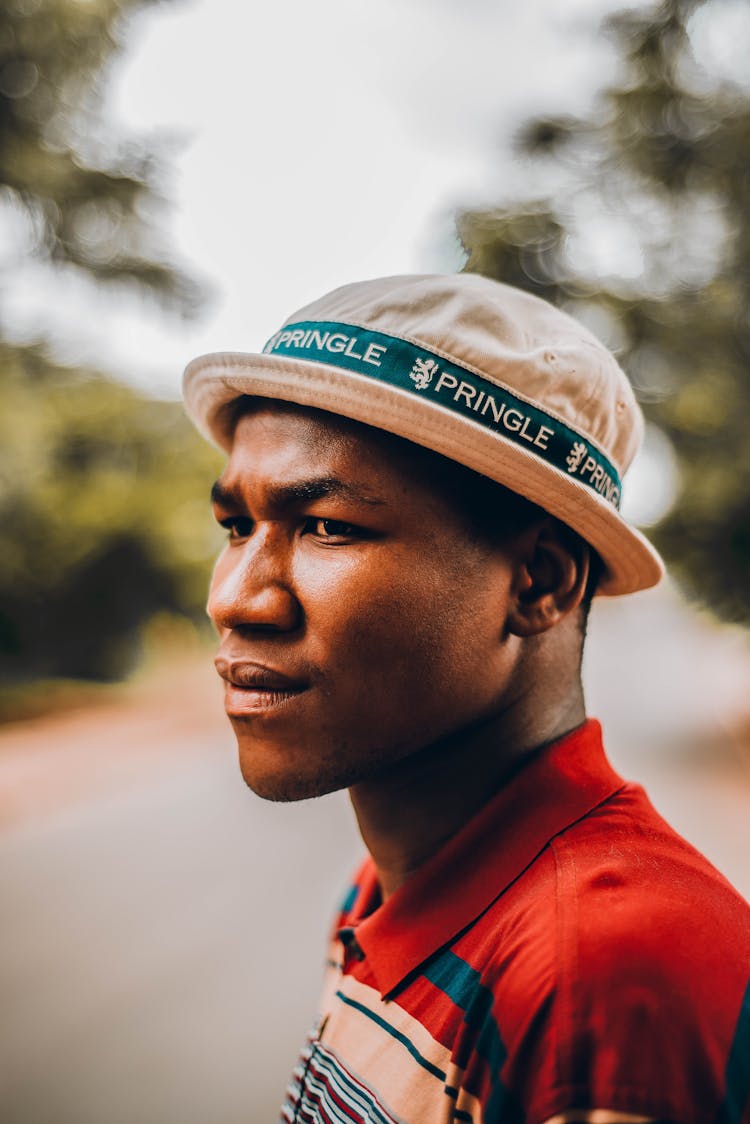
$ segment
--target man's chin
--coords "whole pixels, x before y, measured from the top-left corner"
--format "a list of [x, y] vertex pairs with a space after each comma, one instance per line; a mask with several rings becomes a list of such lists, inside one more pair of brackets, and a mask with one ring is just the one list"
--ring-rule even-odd
[[[248, 735], [248, 731], [235, 724], [241, 773], [248, 787], [261, 798], [275, 802], [296, 802], [322, 796], [351, 787], [377, 776], [384, 769], [384, 760], [389, 756], [379, 748], [368, 748], [343, 740], [326, 745], [325, 749], [316, 741], [290, 743], [274, 742]], [[398, 760], [399, 754], [392, 754]]]
[[298, 777], [258, 776], [255, 772], [242, 769], [242, 775], [247, 785], [258, 797], [271, 802], [298, 802], [323, 796], [348, 786], [344, 784], [327, 785], [316, 778]]
[[350, 778], [321, 769], [311, 773], [286, 766], [269, 767], [267, 763], [259, 761], [257, 753], [244, 751], [240, 745], [239, 761], [241, 773], [246, 784], [258, 797], [273, 802], [297, 802], [323, 796], [335, 791], [349, 787]]

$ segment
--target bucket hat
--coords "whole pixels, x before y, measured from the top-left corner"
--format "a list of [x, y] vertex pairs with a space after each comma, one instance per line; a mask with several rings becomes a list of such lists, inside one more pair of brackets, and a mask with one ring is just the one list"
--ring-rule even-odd
[[445, 456], [519, 493], [571, 527], [598, 552], [606, 568], [596, 592], [606, 595], [623, 594], [654, 586], [664, 573], [660, 557], [644, 536], [621, 517], [622, 480], [642, 440], [643, 420], [630, 383], [611, 353], [581, 324], [547, 302], [525, 292], [478, 275], [464, 274], [395, 276], [344, 285], [291, 315], [259, 353], [222, 352], [201, 356], [187, 365], [183, 382], [186, 410], [204, 437], [229, 452], [233, 427], [228, 404], [243, 395], [277, 399], [324, 410], [385, 430]]

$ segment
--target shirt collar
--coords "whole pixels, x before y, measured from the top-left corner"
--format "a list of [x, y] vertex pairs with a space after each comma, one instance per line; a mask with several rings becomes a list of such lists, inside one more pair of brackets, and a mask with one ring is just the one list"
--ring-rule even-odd
[[602, 744], [600, 723], [589, 718], [581, 727], [539, 751], [467, 824], [384, 903], [380, 904], [375, 865], [368, 859], [359, 878], [360, 889], [346, 924], [355, 931], [357, 944], [365, 956], [383, 996], [393, 991], [414, 969], [476, 919], [524, 871], [554, 837], [620, 789], [624, 783], [607, 761]]

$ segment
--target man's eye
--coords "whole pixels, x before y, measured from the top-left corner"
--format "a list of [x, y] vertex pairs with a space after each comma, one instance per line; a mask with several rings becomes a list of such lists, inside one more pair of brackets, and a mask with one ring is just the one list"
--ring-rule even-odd
[[329, 542], [336, 541], [349, 540], [356, 536], [357, 528], [353, 525], [339, 520], [316, 518], [311, 518], [306, 525], [306, 531], [313, 534], [318, 538]]
[[253, 520], [247, 517], [233, 516], [219, 520], [220, 525], [228, 530], [230, 539], [242, 539], [247, 537], [252, 533], [254, 526]]

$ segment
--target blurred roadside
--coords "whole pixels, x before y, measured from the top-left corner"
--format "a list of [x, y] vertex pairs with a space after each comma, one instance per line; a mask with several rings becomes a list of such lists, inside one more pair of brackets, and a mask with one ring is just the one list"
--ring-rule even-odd
[[360, 849], [343, 796], [298, 806], [267, 806], [244, 789], [209, 652], [178, 657], [90, 708], [0, 728], [0, 892], [4, 919], [0, 941], [0, 1116], [5, 1124], [102, 1124], [236, 1123], [275, 1118], [290, 1069], [315, 1008], [325, 925]]
[[193, 647], [187, 656], [174, 651], [167, 661], [142, 671], [127, 684], [107, 687], [93, 695], [68, 698], [61, 714], [52, 710], [35, 718], [0, 726], [0, 833], [83, 803], [89, 803], [129, 785], [152, 782], [161, 769], [173, 769], [175, 753], [184, 756], [205, 753], [220, 730], [221, 692], [211, 665], [210, 651]]

